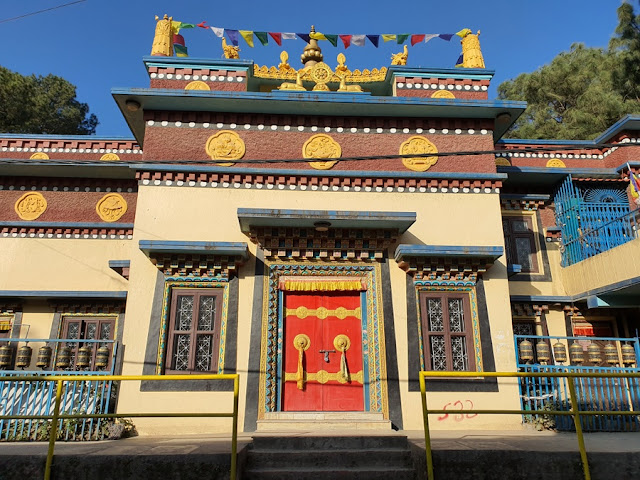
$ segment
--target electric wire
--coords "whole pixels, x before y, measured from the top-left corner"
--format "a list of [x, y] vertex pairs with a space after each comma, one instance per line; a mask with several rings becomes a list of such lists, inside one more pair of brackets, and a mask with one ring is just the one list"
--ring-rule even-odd
[[14, 17], [6, 19], [0, 20], [0, 24], [20, 19], [38, 14], [62, 8], [76, 4], [85, 2], [87, 0], [78, 0], [64, 4], [33, 12]]

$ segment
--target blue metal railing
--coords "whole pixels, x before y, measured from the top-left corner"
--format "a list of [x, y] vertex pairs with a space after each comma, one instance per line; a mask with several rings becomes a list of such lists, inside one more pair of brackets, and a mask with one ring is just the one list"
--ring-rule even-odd
[[[640, 359], [640, 343], [638, 338], [597, 337], [574, 337], [515, 335], [514, 339], [516, 350], [518, 370], [523, 372], [560, 373], [638, 373], [638, 359]], [[580, 410], [589, 411], [627, 411], [640, 409], [640, 378], [578, 378], [571, 380], [565, 378], [523, 377], [519, 384], [522, 410], [569, 410], [571, 405], [567, 381], [573, 381]], [[581, 343], [586, 349], [586, 343], [592, 341], [601, 341], [614, 344], [618, 349], [623, 344], [630, 344], [634, 346], [636, 360], [635, 367], [625, 366], [620, 362], [609, 366], [564, 365], [557, 361], [553, 355], [550, 364], [527, 363], [520, 360], [517, 344], [526, 339], [535, 344], [542, 340], [550, 346], [559, 341], [567, 346], [575, 341]], [[633, 415], [592, 415], [581, 417], [583, 431], [640, 431], [640, 419]], [[575, 426], [570, 418], [565, 416], [555, 416], [546, 419], [539, 415], [524, 417], [525, 421], [541, 422], [551, 420], [558, 430], [574, 430]]]
[[[12, 377], [22, 377], [32, 375], [43, 376], [70, 375], [95, 376], [96, 380], [74, 382], [73, 387], [66, 390], [61, 401], [61, 412], [68, 414], [89, 413], [100, 414], [110, 412], [115, 394], [115, 386], [112, 381], [101, 380], [100, 376], [113, 375], [117, 351], [117, 344], [114, 340], [56, 339], [2, 339], [17, 346], [17, 342], [35, 344], [45, 342], [50, 344], [55, 352], [61, 344], [89, 343], [111, 345], [111, 353], [110, 368], [103, 370], [77, 370], [73, 363], [69, 369], [55, 370], [55, 355], [51, 360], [49, 368], [43, 371], [31, 370], [0, 370], [0, 440], [41, 440], [47, 438], [51, 426], [50, 421], [33, 419], [7, 421], [4, 416], [15, 415], [52, 415], [56, 393], [55, 382], [12, 380]], [[60, 420], [58, 427], [58, 438], [66, 440], [93, 439], [103, 439], [107, 433], [108, 425], [103, 418], [88, 418], [77, 420]]]

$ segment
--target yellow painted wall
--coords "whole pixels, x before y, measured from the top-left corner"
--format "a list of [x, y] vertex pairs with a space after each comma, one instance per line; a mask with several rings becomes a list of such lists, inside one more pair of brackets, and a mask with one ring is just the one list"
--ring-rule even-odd
[[[503, 246], [499, 200], [497, 194], [456, 194], [430, 193], [426, 194], [331, 192], [276, 190], [168, 187], [164, 186], [140, 186], [134, 237], [135, 245], [140, 240], [182, 240], [195, 241], [248, 242], [252, 258], [257, 249], [240, 230], [237, 215], [237, 208], [262, 208], [308, 210], [401, 211], [417, 211], [417, 222], [400, 238], [399, 243], [442, 245], [460, 245]], [[142, 252], [132, 248], [131, 261], [131, 277], [124, 335], [126, 354], [123, 374], [141, 374], [149, 327], [157, 270]], [[502, 256], [484, 277], [496, 366], [498, 370], [513, 370], [514, 356], [506, 274], [505, 260]], [[399, 268], [393, 259], [394, 246], [390, 252], [390, 268], [404, 428], [411, 429], [421, 428], [420, 395], [407, 389], [408, 371], [406, 350], [407, 326], [406, 273]], [[121, 387], [118, 407], [121, 412], [147, 410], [179, 411], [220, 408], [230, 404], [231, 392], [140, 392], [138, 384], [126, 384]], [[254, 283], [254, 264], [251, 260], [239, 270], [239, 298], [237, 356], [238, 371], [242, 376], [240, 399], [240, 427], [243, 422], [248, 364]], [[437, 405], [463, 400], [471, 400], [476, 407], [501, 405], [515, 408], [519, 405], [516, 384], [501, 381], [500, 393], [430, 393], [430, 404]], [[184, 420], [135, 420], [141, 433], [166, 433], [174, 431]], [[433, 428], [483, 428], [490, 424], [497, 428], [495, 418], [477, 418], [438, 422]], [[192, 423], [193, 432], [228, 431], [228, 422], [204, 420]], [[518, 428], [521, 420], [515, 416], [500, 424], [500, 428]]]

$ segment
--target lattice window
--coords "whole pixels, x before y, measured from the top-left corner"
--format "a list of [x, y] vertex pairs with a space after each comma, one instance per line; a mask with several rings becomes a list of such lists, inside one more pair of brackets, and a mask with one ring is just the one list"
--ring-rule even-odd
[[[86, 339], [112, 340], [114, 332], [116, 319], [113, 317], [97, 317], [65, 316], [62, 320], [61, 339], [78, 340], [77, 342], [70, 341], [65, 344], [71, 348], [71, 369], [75, 368], [75, 360], [78, 351], [84, 344], [81, 340]], [[111, 350], [113, 344], [111, 342], [97, 343], [88, 343], [92, 349], [92, 358], [89, 370], [95, 370], [95, 360], [97, 349], [102, 346], [106, 346]], [[112, 361], [110, 354], [110, 362]]]
[[538, 273], [539, 269], [537, 257], [537, 250], [532, 216], [511, 216], [506, 216], [502, 219], [508, 265], [517, 264], [521, 265], [523, 273]]
[[193, 373], [210, 372], [217, 373], [218, 365], [218, 351], [220, 344], [220, 326], [222, 310], [222, 289], [216, 288], [206, 288], [188, 289], [176, 288], [172, 290], [170, 318], [168, 331], [166, 365], [165, 372], [170, 373]]
[[471, 314], [468, 294], [459, 292], [420, 292], [420, 302], [422, 333], [425, 358], [424, 365], [427, 370], [444, 371], [469, 371], [475, 368], [474, 356], [469, 352], [473, 350], [473, 334], [470, 324]]

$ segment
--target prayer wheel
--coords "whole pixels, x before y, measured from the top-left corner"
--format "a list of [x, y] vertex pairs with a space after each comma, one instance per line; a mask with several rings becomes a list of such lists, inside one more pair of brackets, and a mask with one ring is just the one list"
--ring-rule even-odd
[[52, 357], [52, 348], [46, 345], [41, 347], [38, 351], [37, 359], [36, 362], [36, 366], [44, 370], [50, 366]]
[[10, 346], [6, 345], [0, 347], [0, 368], [7, 369], [11, 367], [13, 350]]
[[617, 348], [613, 343], [609, 342], [604, 347], [604, 352], [605, 360], [608, 364], [613, 365], [618, 364], [619, 361]]
[[563, 363], [567, 361], [567, 353], [566, 348], [564, 344], [558, 341], [553, 346], [553, 352], [556, 364], [557, 363]]
[[22, 345], [24, 346], [19, 347], [17, 354], [16, 361], [16, 367], [23, 369], [30, 366], [33, 350], [32, 352], [32, 348], [27, 345]]
[[581, 345], [575, 341], [569, 346], [569, 356], [572, 364], [580, 364], [584, 362], [584, 353], [582, 345]]
[[622, 357], [622, 361], [624, 365], [631, 365], [636, 363], [636, 359], [635, 350], [633, 346], [628, 344], [621, 345]]
[[600, 348], [597, 344], [593, 343], [591, 343], [587, 348], [587, 353], [589, 361], [589, 362], [598, 364], [602, 362], [602, 352]]
[[71, 352], [72, 354], [71, 347], [65, 346], [58, 349], [56, 360], [56, 368], [65, 369], [70, 367], [71, 359]]
[[524, 340], [518, 345], [520, 362], [523, 363], [528, 363], [534, 360], [533, 348], [533, 344], [528, 340]]
[[97, 349], [95, 364], [96, 368], [105, 368], [108, 366], [110, 353], [108, 346], [103, 346]]
[[76, 360], [76, 367], [81, 368], [87, 368], [91, 365], [92, 349], [90, 345], [85, 345], [79, 349]]
[[549, 344], [543, 340], [536, 343], [536, 349], [537, 359], [539, 363], [548, 363], [551, 358], [551, 354]]

